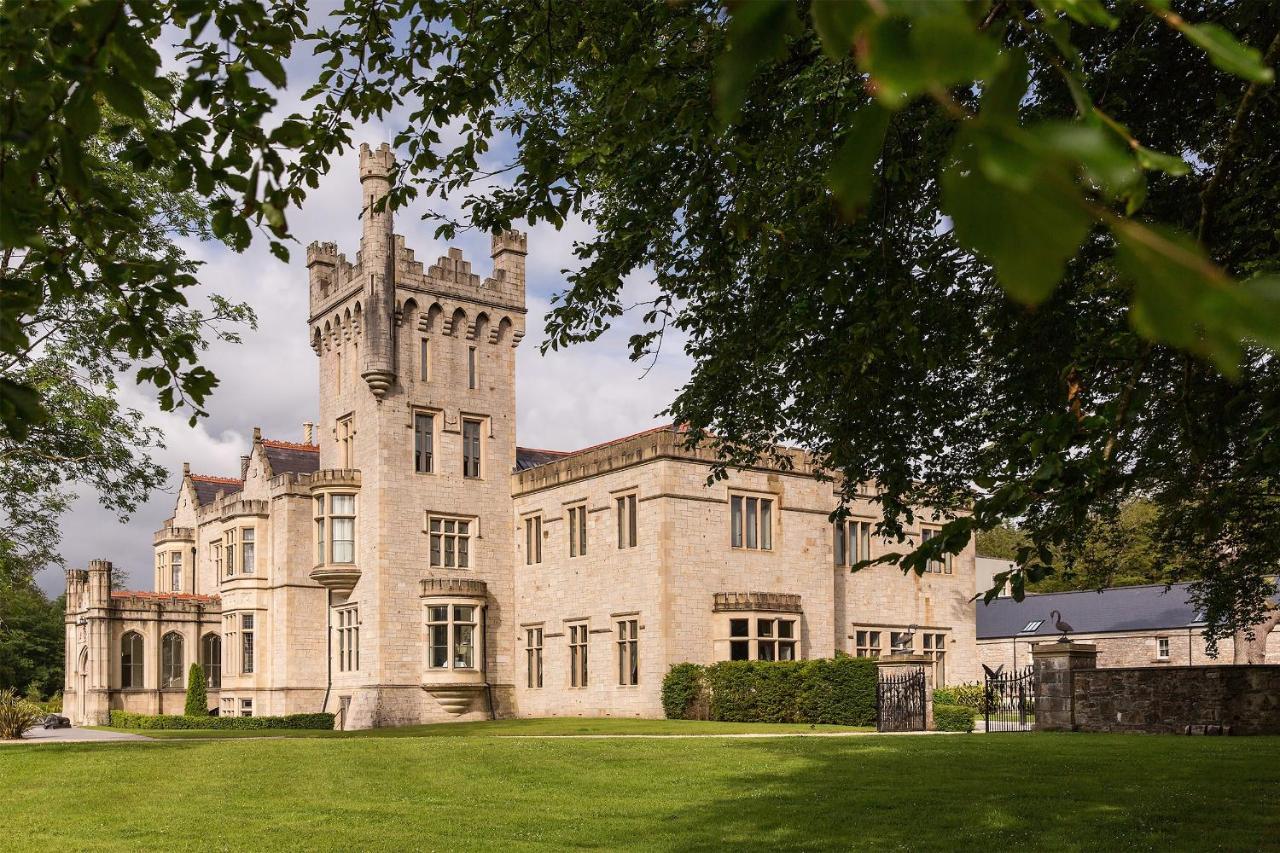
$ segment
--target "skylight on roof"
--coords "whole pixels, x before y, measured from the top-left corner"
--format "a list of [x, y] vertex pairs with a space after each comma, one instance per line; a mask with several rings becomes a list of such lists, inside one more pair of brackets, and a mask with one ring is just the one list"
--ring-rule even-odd
[[1029, 621], [1019, 633], [1028, 633], [1035, 632], [1043, 624], [1043, 620], [1032, 620], [1034, 621]]

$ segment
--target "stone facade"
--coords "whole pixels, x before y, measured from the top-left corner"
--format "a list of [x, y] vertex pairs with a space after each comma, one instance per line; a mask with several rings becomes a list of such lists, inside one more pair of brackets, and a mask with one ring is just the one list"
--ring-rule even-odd
[[1207, 727], [1221, 727], [1222, 732], [1241, 735], [1280, 734], [1280, 666], [1273, 665], [1219, 666], [1096, 669], [1076, 673], [1073, 685], [1074, 722], [1076, 730], [1095, 732], [1185, 733]]
[[[348, 728], [502, 716], [583, 715], [660, 716], [660, 681], [671, 663], [733, 658], [888, 654], [896, 642], [929, 657], [931, 677], [948, 684], [977, 678], [972, 547], [918, 577], [886, 565], [851, 573], [852, 560], [912, 546], [940, 519], [921, 509], [909, 543], [883, 543], [862, 526], [877, 516], [870, 494], [856, 502], [842, 560], [835, 549], [835, 493], [797, 452], [789, 471], [750, 467], [707, 486], [708, 451], [687, 449], [683, 431], [665, 427], [573, 453], [516, 448], [515, 350], [525, 332], [525, 235], [513, 231], [492, 237], [492, 274], [482, 278], [456, 248], [426, 267], [393, 231], [392, 213], [378, 210], [394, 160], [386, 147], [360, 150], [364, 234], [353, 262], [327, 242], [308, 247], [311, 345], [320, 360], [319, 423], [307, 426], [301, 444], [255, 438], [236, 478], [185, 473], [173, 516], [155, 536], [155, 593], [109, 594], [109, 564], [68, 575], [68, 706], [75, 721], [102, 721], [109, 709], [178, 712], [180, 694], [162, 686], [163, 635], [182, 632], [184, 670], [207, 641], [221, 656], [209, 693], [223, 713], [277, 714], [329, 710]], [[119, 673], [129, 632], [143, 636], [141, 686], [124, 687]]]

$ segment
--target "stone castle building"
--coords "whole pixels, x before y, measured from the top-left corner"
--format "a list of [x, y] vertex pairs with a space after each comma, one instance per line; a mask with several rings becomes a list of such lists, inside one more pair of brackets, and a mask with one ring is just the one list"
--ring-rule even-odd
[[[515, 351], [525, 332], [525, 235], [512, 231], [492, 237], [492, 272], [482, 279], [456, 249], [426, 267], [392, 230], [392, 213], [373, 209], [387, 189], [392, 152], [362, 146], [363, 232], [354, 263], [327, 242], [309, 246], [310, 342], [320, 362], [319, 422], [306, 425], [302, 443], [267, 440], [257, 433], [237, 477], [202, 476], [185, 469], [172, 518], [155, 535], [155, 592], [113, 592], [109, 562], [68, 572], [66, 710], [76, 722], [103, 722], [110, 709], [181, 714], [189, 665], [203, 663], [212, 704], [223, 714], [256, 716], [331, 710], [346, 728], [506, 716], [581, 715], [661, 716], [660, 681], [671, 664], [729, 659], [796, 659], [910, 650], [931, 656], [940, 684], [976, 679], [973, 548], [907, 578], [891, 565], [850, 573], [850, 564], [905, 545], [873, 537], [874, 504], [860, 499], [849, 521], [832, 527], [835, 494], [797, 451], [792, 469], [750, 468], [707, 486], [708, 451], [687, 449], [680, 429], [662, 427], [573, 453], [517, 447]], [[915, 543], [935, 529], [925, 522], [910, 531]]]

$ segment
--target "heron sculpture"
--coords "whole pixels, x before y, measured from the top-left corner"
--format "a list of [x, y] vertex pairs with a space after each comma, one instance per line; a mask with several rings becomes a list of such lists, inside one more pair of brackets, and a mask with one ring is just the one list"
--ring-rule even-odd
[[1062, 633], [1057, 642], [1064, 643], [1070, 642], [1068, 634], [1074, 630], [1072, 626], [1063, 620], [1060, 612], [1056, 610], [1052, 610], [1050, 615], [1054, 620], [1054, 628]]

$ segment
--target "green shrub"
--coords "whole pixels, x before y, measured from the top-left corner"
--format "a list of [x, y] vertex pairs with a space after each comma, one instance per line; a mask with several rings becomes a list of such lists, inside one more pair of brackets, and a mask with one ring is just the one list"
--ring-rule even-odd
[[19, 739], [45, 715], [40, 706], [18, 695], [13, 688], [0, 689], [0, 739]]
[[875, 693], [876, 673], [874, 661], [844, 656], [838, 658], [803, 661], [745, 661], [723, 662], [704, 667], [681, 663], [670, 670], [663, 684], [664, 710], [669, 718], [693, 718], [743, 722], [815, 723], [847, 725], [870, 725], [875, 723]]
[[973, 708], [965, 706], [949, 704], [937, 704], [935, 690], [935, 703], [933, 707], [934, 726], [937, 731], [972, 732], [976, 713]]
[[186, 716], [208, 716], [208, 700], [204, 673], [201, 663], [195, 662], [190, 665], [184, 712]]
[[976, 682], [943, 687], [934, 689], [934, 703], [943, 704], [959, 705], [972, 708], [980, 714], [985, 712], [985, 689], [982, 683]]
[[113, 710], [110, 714], [110, 725], [117, 728], [140, 729], [191, 729], [195, 730], [230, 729], [333, 729], [335, 715], [331, 713], [310, 713], [281, 716], [234, 717], [211, 717], [206, 714], [198, 716], [180, 715], [149, 715]]
[[671, 667], [663, 681], [661, 699], [665, 716], [670, 719], [707, 719], [706, 693], [702, 666], [691, 663], [681, 663]]

